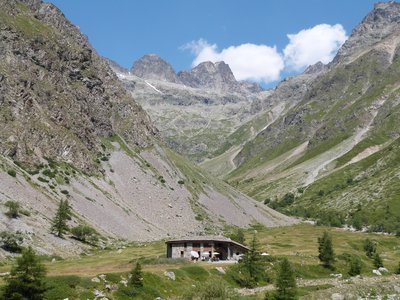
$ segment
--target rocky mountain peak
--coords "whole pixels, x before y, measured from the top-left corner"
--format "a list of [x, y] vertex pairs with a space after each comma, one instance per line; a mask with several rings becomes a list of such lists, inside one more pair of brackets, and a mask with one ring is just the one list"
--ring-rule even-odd
[[326, 65], [325, 65], [320, 61], [312, 65], [308, 66], [306, 70], [305, 69], [304, 74], [314, 74], [318, 73], [322, 71], [326, 68]]
[[[379, 3], [375, 4], [374, 8], [362, 21], [359, 25], [354, 28], [350, 37], [339, 50], [337, 55], [334, 60], [333, 64], [343, 61], [349, 60], [378, 43], [393, 37], [397, 37], [400, 30], [400, 3], [394, 2], [387, 2], [383, 3]], [[393, 42], [398, 43], [398, 39], [394, 38]]]
[[190, 71], [183, 71], [178, 73], [178, 76], [185, 85], [197, 88], [205, 88], [209, 89], [226, 91], [231, 90], [236, 90], [238, 87], [238, 83], [235, 78], [228, 64], [224, 62], [219, 62], [213, 63], [208, 61], [201, 63]]
[[156, 54], [147, 54], [142, 57], [134, 63], [131, 69], [132, 74], [144, 79], [151, 79], [170, 82], [176, 83], [180, 83], [180, 81], [176, 74], [171, 65]]

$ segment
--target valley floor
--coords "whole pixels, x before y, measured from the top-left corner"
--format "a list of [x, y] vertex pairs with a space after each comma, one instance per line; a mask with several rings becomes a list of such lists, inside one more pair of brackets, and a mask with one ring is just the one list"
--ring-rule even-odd
[[[400, 299], [400, 276], [394, 274], [400, 262], [400, 237], [368, 233], [352, 232], [341, 229], [315, 226], [308, 224], [299, 224], [294, 226], [269, 229], [257, 226], [246, 232], [246, 237], [249, 241], [254, 232], [260, 242], [260, 251], [269, 253], [271, 258], [267, 263], [267, 272], [273, 281], [276, 271], [276, 260], [286, 256], [293, 265], [296, 273], [300, 296], [304, 299], [361, 299], [359, 298], [372, 299], [372, 295], [395, 295], [393, 299]], [[107, 250], [96, 250], [74, 258], [65, 259], [46, 257], [46, 265], [49, 283], [56, 282], [55, 290], [62, 299], [69, 297], [73, 299], [92, 299], [95, 291], [100, 291], [110, 299], [129, 299], [119, 294], [118, 288], [124, 289], [121, 285], [137, 258], [142, 262], [144, 274], [144, 285], [164, 299], [177, 299], [199, 286], [212, 282], [220, 282], [235, 290], [236, 296], [232, 299], [263, 299], [265, 291], [275, 288], [272, 284], [261, 286], [255, 289], [240, 289], [228, 275], [231, 264], [199, 262], [194, 263], [170, 260], [165, 258], [165, 242], [159, 241], [118, 247]], [[332, 234], [334, 250], [337, 258], [334, 271], [325, 269], [319, 264], [317, 239], [325, 230]], [[363, 243], [366, 238], [375, 241], [388, 273], [377, 276], [372, 273], [374, 263], [364, 254]], [[361, 258], [363, 269], [360, 277], [351, 277], [347, 274], [349, 266], [343, 257], [347, 255], [354, 255]], [[10, 261], [3, 261], [0, 267], [0, 272], [7, 272], [11, 266]], [[172, 280], [166, 276], [166, 272], [173, 272], [177, 280]], [[71, 280], [76, 281], [74, 288], [65, 288]], [[332, 277], [331, 273], [343, 275], [340, 279]], [[111, 290], [105, 286], [111, 284], [115, 287]], [[223, 274], [222, 270], [228, 273]]]

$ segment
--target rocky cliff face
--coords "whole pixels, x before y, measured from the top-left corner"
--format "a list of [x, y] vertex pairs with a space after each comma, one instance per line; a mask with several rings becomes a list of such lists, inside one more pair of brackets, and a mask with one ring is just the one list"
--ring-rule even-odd
[[334, 65], [340, 62], [348, 62], [353, 59], [357, 58], [357, 56], [365, 53], [365, 51], [370, 51], [371, 48], [378, 43], [382, 45], [383, 40], [388, 40], [389, 45], [394, 43], [389, 40], [398, 39], [399, 38], [400, 22], [400, 3], [394, 2], [384, 2], [375, 4], [374, 8], [362, 21], [359, 25], [354, 28], [350, 37], [339, 50], [333, 62]]
[[163, 81], [175, 83], [180, 83], [180, 81], [176, 74], [171, 65], [157, 55], [153, 54], [149, 54], [144, 56], [138, 60], [134, 63], [131, 69], [131, 74], [139, 77], [145, 79], [150, 79]]
[[182, 71], [178, 73], [178, 77], [179, 77], [182, 83], [190, 87], [221, 91], [250, 92], [259, 92], [263, 90], [256, 84], [246, 83], [241, 84], [237, 82], [229, 66], [225, 63], [221, 61], [221, 62], [212, 63], [211, 61], [200, 63], [200, 64], [189, 71]]
[[[137, 240], [151, 240], [218, 230], [225, 224], [247, 226], [256, 221], [271, 226], [291, 223], [295, 221], [265, 207], [258, 207], [253, 200], [240, 194], [225, 184], [203, 173], [177, 154], [167, 149], [159, 139], [158, 132], [149, 117], [124, 88], [105, 60], [98, 56], [87, 40], [64, 16], [57, 8], [50, 4], [32, 0], [19, 1], [0, 1], [0, 217], [0, 231], [22, 232], [25, 243], [32, 245], [41, 253], [70, 255], [85, 247], [72, 238], [60, 239], [50, 234], [50, 224], [60, 199], [68, 199], [73, 209], [74, 216], [69, 225], [89, 224], [106, 238]], [[9, 200], [17, 201], [30, 215], [14, 219], [7, 218], [4, 203]], [[4, 255], [4, 251], [0, 249], [0, 256]]]
[[0, 149], [1, 153], [23, 164], [33, 166], [41, 163], [41, 157], [45, 156], [52, 159], [68, 161], [87, 171], [94, 171], [98, 169], [95, 162], [96, 155], [102, 151], [97, 142], [99, 138], [111, 137], [114, 133], [118, 133], [131, 142], [142, 147], [151, 145], [156, 132], [147, 115], [128, 95], [106, 63], [96, 54], [83, 35], [63, 17], [62, 13], [52, 5], [38, 2], [29, 2], [32, 11], [22, 3], [1, 1], [1, 28], [0, 37], [2, 41], [0, 46], [1, 94], [0, 98], [1, 110]]

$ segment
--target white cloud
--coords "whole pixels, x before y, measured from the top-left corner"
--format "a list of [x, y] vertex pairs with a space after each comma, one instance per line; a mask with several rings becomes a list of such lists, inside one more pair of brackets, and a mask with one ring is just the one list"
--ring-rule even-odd
[[234, 75], [237, 80], [249, 80], [259, 82], [269, 83], [279, 79], [280, 73], [284, 67], [284, 62], [281, 54], [277, 51], [276, 47], [271, 47], [264, 45], [257, 45], [248, 43], [237, 46], [231, 46], [220, 51], [218, 49], [217, 44], [209, 44], [205, 39], [200, 39], [197, 41], [192, 41], [181, 48], [184, 49], [190, 49], [196, 56], [192, 63], [192, 66], [196, 66], [200, 63], [206, 61], [213, 61], [211, 62], [223, 61], [229, 65]]
[[346, 33], [342, 25], [338, 24], [334, 25], [320, 24], [308, 29], [302, 30], [295, 34], [288, 34], [289, 43], [283, 51], [284, 54], [285, 64], [287, 68], [298, 71], [308, 66], [320, 61], [326, 64], [332, 60], [340, 46], [344, 43], [347, 38]]
[[348, 38], [342, 25], [319, 24], [311, 28], [302, 30], [295, 34], [288, 34], [289, 42], [281, 53], [277, 50], [276, 46], [272, 47], [265, 45], [259, 45], [248, 43], [230, 47], [219, 50], [217, 45], [208, 43], [205, 39], [200, 39], [189, 43], [180, 48], [186, 50], [190, 50], [195, 56], [191, 66], [195, 67], [202, 62], [209, 61], [214, 62], [223, 61], [229, 65], [234, 75], [237, 80], [247, 80], [266, 83], [270, 83], [279, 79], [282, 70], [300, 72], [306, 67], [320, 61], [326, 64], [332, 60], [340, 47]]

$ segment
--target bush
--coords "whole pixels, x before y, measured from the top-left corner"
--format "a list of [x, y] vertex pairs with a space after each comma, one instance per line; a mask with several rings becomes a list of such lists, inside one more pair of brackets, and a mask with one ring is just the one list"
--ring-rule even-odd
[[0, 247], [5, 250], [14, 253], [19, 253], [22, 251], [23, 247], [21, 246], [23, 242], [23, 236], [19, 233], [14, 233], [6, 231], [4, 231], [0, 233]]
[[362, 274], [361, 273], [362, 267], [362, 263], [360, 258], [357, 256], [353, 256], [350, 260], [350, 268], [348, 273], [350, 276], [354, 276]]
[[11, 169], [7, 171], [8, 175], [13, 176], [11, 177], [16, 177], [16, 171]]
[[270, 198], [266, 198], [264, 201], [265, 206], [266, 205], [270, 203], [271, 201], [271, 199]]
[[9, 210], [5, 213], [8, 217], [13, 218], [18, 218], [20, 215], [21, 207], [19, 203], [19, 202], [11, 200], [10, 200], [6, 202], [5, 205], [8, 209]]
[[98, 241], [98, 235], [97, 231], [93, 228], [87, 225], [78, 225], [70, 230], [71, 233], [77, 240], [88, 243], [94, 243]]
[[47, 183], [50, 181], [44, 178], [39, 176], [37, 179], [42, 182]]
[[179, 179], [178, 184], [183, 185], [184, 184], [184, 180], [180, 180]]
[[51, 178], [55, 178], [56, 174], [55, 170], [53, 173], [51, 170], [47, 169], [43, 170], [42, 173], [43, 175], [48, 177]]

